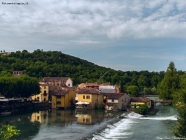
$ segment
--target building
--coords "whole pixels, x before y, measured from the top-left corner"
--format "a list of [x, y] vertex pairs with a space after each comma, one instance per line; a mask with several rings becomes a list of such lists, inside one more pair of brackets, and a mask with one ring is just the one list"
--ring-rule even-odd
[[52, 101], [52, 108], [59, 109], [64, 109], [73, 108], [75, 104], [75, 91], [73, 90], [63, 89], [59, 89], [61, 90], [57, 90], [51, 91]]
[[13, 71], [13, 76], [21, 76], [25, 73], [23, 71]]
[[90, 109], [94, 109], [95, 108], [99, 105], [103, 105], [103, 96], [99, 90], [95, 88], [84, 88], [82, 89], [77, 89], [76, 94], [77, 103], [75, 104], [77, 105], [76, 108], [79, 108], [86, 107]]
[[78, 85], [79, 90], [80, 89], [85, 88], [92, 88], [99, 89], [99, 85], [96, 83], [82, 83]]
[[145, 97], [132, 97], [131, 99], [131, 103], [130, 104], [132, 108], [139, 108], [141, 104], [142, 105], [147, 105], [148, 108], [151, 108], [152, 107], [152, 103], [150, 99]]
[[117, 93], [102, 93], [104, 97], [105, 109], [109, 111], [118, 110], [126, 110], [130, 103], [130, 96], [129, 96], [125, 93], [115, 94]]
[[104, 84], [90, 83], [80, 83], [82, 84], [78, 85], [78, 88], [82, 89], [83, 88], [94, 88], [99, 90], [104, 93], [120, 93], [120, 90], [118, 86], [114, 86], [109, 84], [106, 84], [102, 83]]
[[41, 82], [43, 82], [53, 86], [64, 87], [64, 86], [73, 87], [73, 83], [71, 79], [72, 78], [66, 77], [45, 77], [41, 79]]
[[49, 101], [49, 85], [43, 82], [39, 82], [40, 88], [40, 93], [32, 96], [31, 97], [32, 100], [42, 102]]

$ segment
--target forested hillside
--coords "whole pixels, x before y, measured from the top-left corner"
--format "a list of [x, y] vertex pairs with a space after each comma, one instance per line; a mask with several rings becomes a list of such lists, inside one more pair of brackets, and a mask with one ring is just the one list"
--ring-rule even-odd
[[[165, 72], [163, 71], [159, 72], [155, 72], [141, 71], [140, 72], [134, 71], [117, 71], [110, 68], [106, 68], [76, 57], [68, 55], [58, 51], [43, 51], [38, 49], [31, 53], [26, 50], [13, 52], [9, 55], [5, 55], [1, 54], [0, 57], [0, 72], [3, 73], [7, 72], [12, 73], [13, 71], [22, 70], [28, 75], [32, 77], [38, 77], [36, 78], [57, 76], [68, 77], [72, 78], [74, 85], [84, 82], [108, 82], [112, 84], [123, 85], [124, 89], [122, 90], [126, 91], [128, 86], [137, 86], [141, 92], [146, 88], [150, 88], [155, 87], [156, 89], [158, 83], [163, 79]], [[179, 75], [184, 73], [182, 71], [178, 71]], [[103, 75], [105, 76], [100, 79]]]

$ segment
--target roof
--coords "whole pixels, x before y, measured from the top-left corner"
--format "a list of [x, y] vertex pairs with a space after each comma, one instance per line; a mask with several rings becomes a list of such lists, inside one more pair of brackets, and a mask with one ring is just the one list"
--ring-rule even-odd
[[94, 83], [82, 83], [77, 86], [81, 88], [83, 88], [81, 87], [94, 86], [98, 87], [103, 86], [110, 86], [110, 84], [104, 83], [100, 84]]
[[62, 90], [54, 90], [50, 92], [51, 95], [62, 96], [67, 95], [65, 94], [69, 93], [69, 90], [64, 90], [60, 89]]
[[152, 101], [148, 98], [144, 97], [132, 97], [131, 100], [131, 102], [147, 102]]
[[81, 93], [84, 94], [100, 94], [100, 90], [93, 88], [85, 88], [81, 89], [78, 89], [77, 88], [76, 93], [81, 94]]
[[71, 78], [67, 77], [45, 77], [40, 80], [44, 82], [57, 81], [66, 81]]
[[105, 96], [107, 96], [107, 99], [118, 99], [127, 94], [125, 93], [118, 93], [120, 94], [116, 93], [101, 93]]
[[116, 90], [114, 86], [99, 86], [99, 90], [104, 93], [116, 93]]
[[47, 83], [43, 82], [39, 82], [40, 85], [45, 86], [49, 86]]

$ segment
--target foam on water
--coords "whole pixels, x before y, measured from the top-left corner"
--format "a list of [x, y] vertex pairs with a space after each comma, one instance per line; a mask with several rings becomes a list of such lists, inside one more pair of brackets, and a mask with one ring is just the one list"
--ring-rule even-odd
[[177, 120], [177, 116], [176, 115], [164, 117], [145, 117], [142, 115], [138, 114], [134, 112], [132, 112], [128, 114], [122, 114], [127, 118], [122, 119], [118, 122], [114, 124], [108, 124], [106, 128], [100, 132], [95, 134], [93, 134], [93, 136], [92, 140], [108, 140], [113, 139], [111, 140], [125, 139], [129, 138], [133, 133], [131, 129], [131, 128], [135, 123], [139, 123], [140, 122], [136, 120], [144, 119], [143, 120], [147, 119], [145, 120]]
[[128, 118], [142, 119], [155, 120], [177, 120], [177, 116], [175, 115], [163, 117], [142, 117], [144, 116], [137, 113], [133, 112], [132, 112], [127, 115], [125, 116]]
[[134, 120], [130, 119], [123, 119], [118, 122], [112, 125], [108, 124], [106, 129], [102, 130], [102, 132], [95, 134], [93, 136], [92, 140], [103, 140], [112, 139], [112, 140], [116, 139], [116, 140], [120, 138], [129, 138], [126, 136], [131, 135], [134, 133], [129, 131], [131, 127], [131, 125], [132, 125], [137, 122], [134, 122]]
[[143, 116], [144, 115], [137, 114], [139, 113], [132, 112], [128, 114], [127, 117], [130, 118], [139, 118]]
[[155, 120], [177, 120], [177, 116], [175, 115], [171, 116], [165, 117], [144, 117], [138, 119], [142, 119]]

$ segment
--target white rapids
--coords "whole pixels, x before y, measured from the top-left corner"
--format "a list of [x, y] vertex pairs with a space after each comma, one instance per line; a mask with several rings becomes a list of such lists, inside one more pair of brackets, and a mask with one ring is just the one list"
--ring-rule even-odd
[[144, 117], [144, 116], [134, 112], [131, 112], [127, 114], [122, 114], [121, 116], [125, 117], [118, 122], [114, 124], [108, 124], [106, 128], [100, 132], [98, 133], [93, 134], [93, 136], [92, 140], [111, 140], [125, 139], [129, 139], [131, 135], [135, 134], [134, 133], [131, 129], [133, 127], [135, 127], [135, 124], [139, 124], [140, 126], [141, 121], [139, 120], [177, 120], [177, 116], [176, 115], [163, 117], [154, 117], [156, 116], [148, 117]]

